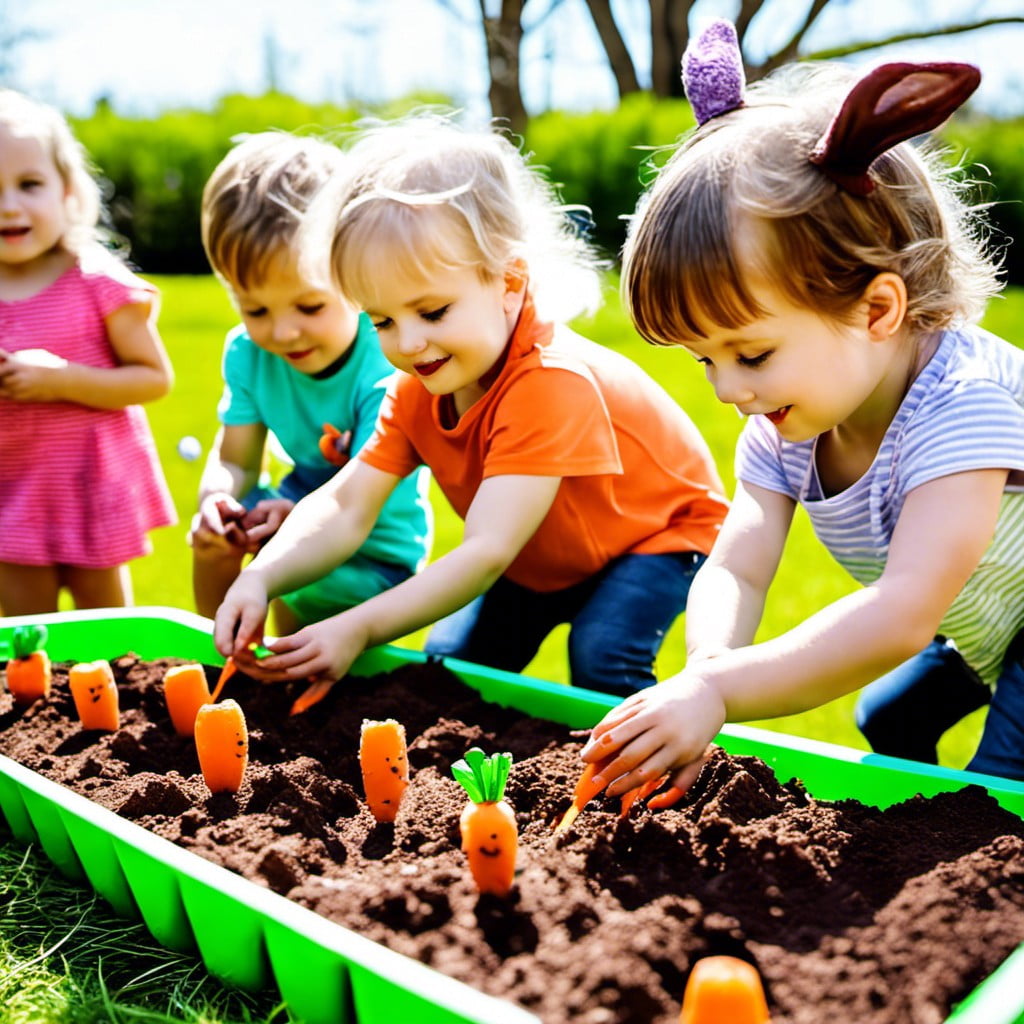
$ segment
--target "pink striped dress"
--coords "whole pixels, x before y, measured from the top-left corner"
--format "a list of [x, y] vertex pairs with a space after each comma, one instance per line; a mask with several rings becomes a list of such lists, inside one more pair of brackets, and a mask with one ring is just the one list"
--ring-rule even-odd
[[[101, 569], [118, 566], [151, 551], [148, 530], [176, 522], [175, 509], [161, 468], [147, 419], [141, 405], [118, 410], [102, 410], [74, 403], [20, 403], [0, 398], [0, 561], [24, 565], [65, 565]], [[73, 362], [110, 368], [118, 365], [106, 333], [104, 318], [127, 303], [149, 300], [157, 290], [112, 259], [95, 270], [75, 266], [49, 286], [28, 299], [0, 303], [0, 348], [10, 352], [40, 348]]]

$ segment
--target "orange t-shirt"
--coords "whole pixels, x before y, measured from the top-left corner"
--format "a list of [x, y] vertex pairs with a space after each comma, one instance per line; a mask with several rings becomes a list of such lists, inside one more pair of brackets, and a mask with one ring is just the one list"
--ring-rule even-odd
[[706, 443], [686, 414], [660, 386], [632, 361], [565, 328], [538, 321], [532, 303], [527, 300], [509, 345], [505, 363], [488, 391], [450, 429], [443, 424], [441, 396], [432, 396], [413, 376], [398, 373], [384, 400], [374, 434], [357, 456], [382, 471], [403, 477], [425, 463], [457, 514], [464, 519], [482, 479], [502, 475], [543, 475], [563, 478], [554, 502], [543, 522], [504, 574], [512, 581], [538, 592], [556, 591], [590, 578], [614, 558], [627, 553], [709, 552], [728, 508], [723, 487]]

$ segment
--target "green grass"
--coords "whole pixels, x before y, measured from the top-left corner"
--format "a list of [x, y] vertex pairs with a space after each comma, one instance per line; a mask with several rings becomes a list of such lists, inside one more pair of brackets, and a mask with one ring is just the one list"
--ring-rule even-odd
[[[199, 961], [160, 949], [139, 924], [125, 924], [101, 899], [61, 878], [45, 859], [0, 833], [0, 1024], [173, 1024], [284, 1024], [291, 1019], [269, 994], [256, 998], [227, 989], [206, 975]], [[172, 394], [147, 409], [178, 511], [179, 525], [154, 532], [154, 553], [132, 565], [137, 604], [179, 606], [193, 611], [186, 529], [193, 510], [203, 460], [187, 463], [175, 452], [179, 438], [193, 434], [207, 450], [216, 429], [220, 352], [225, 331], [235, 322], [234, 312], [217, 282], [211, 277], [155, 278], [164, 295], [161, 328], [178, 376]], [[591, 320], [578, 325], [585, 334], [630, 356], [656, 377], [689, 413], [708, 440], [729, 490], [733, 486], [732, 451], [742, 423], [735, 413], [716, 401], [697, 364], [681, 351], [651, 348], [637, 339], [612, 292], [605, 309]], [[818, 544], [803, 514], [799, 513], [769, 597], [759, 639], [776, 635], [855, 587]], [[864, 744], [852, 721], [852, 696], [803, 714], [761, 723], [766, 727], [862, 748]], [[977, 741], [981, 712], [948, 732], [939, 748], [942, 763], [962, 768]], [[1022, 337], [1024, 290], [1018, 289], [993, 305], [985, 324], [1007, 338]], [[565, 629], [554, 632], [526, 671], [530, 675], [566, 682]], [[436, 556], [458, 543], [462, 526], [435, 490]], [[682, 619], [668, 636], [658, 667], [663, 677], [684, 664]], [[414, 646], [422, 641], [422, 632], [402, 642]]]

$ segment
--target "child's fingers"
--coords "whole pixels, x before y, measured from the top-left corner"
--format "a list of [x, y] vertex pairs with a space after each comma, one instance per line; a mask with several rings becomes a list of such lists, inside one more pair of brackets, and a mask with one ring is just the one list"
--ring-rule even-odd
[[624, 745], [601, 771], [595, 783], [607, 782], [606, 791], [608, 796], [617, 796], [664, 774], [671, 766], [671, 757], [660, 737], [654, 730], [646, 730]]

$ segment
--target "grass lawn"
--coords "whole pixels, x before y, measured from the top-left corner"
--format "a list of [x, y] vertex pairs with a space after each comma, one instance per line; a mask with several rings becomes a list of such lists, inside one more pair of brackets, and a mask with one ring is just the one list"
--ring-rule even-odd
[[[40, 854], [24, 850], [0, 831], [0, 1024], [217, 1024], [284, 1024], [292, 1019], [268, 994], [252, 997], [228, 990], [206, 974], [200, 962], [156, 947], [142, 925], [124, 923], [96, 896], [64, 881]], [[177, 441], [191, 434], [207, 449], [216, 430], [216, 405], [220, 390], [219, 361], [224, 332], [235, 322], [234, 311], [213, 277], [154, 278], [164, 295], [161, 328], [178, 376], [172, 394], [148, 409], [180, 520], [177, 526], [154, 533], [154, 554], [133, 564], [137, 605], [172, 605], [193, 610], [186, 526], [193, 510], [203, 460], [188, 462], [176, 453]], [[742, 422], [732, 410], [717, 403], [698, 365], [681, 351], [651, 348], [635, 337], [609, 285], [609, 302], [597, 317], [578, 325], [585, 335], [624, 352], [647, 369], [686, 408], [711, 445], [729, 491], [733, 487], [732, 452]], [[826, 555], [800, 512], [769, 598], [759, 640], [776, 635], [856, 586]], [[766, 727], [863, 748], [864, 744], [852, 721], [852, 696], [804, 714], [760, 723]], [[993, 304], [985, 325], [1006, 337], [1024, 338], [1024, 288]], [[977, 741], [980, 713], [948, 732], [939, 749], [944, 764], [962, 768]], [[566, 683], [563, 629], [550, 637], [526, 673]], [[436, 528], [435, 557], [458, 543], [462, 526], [435, 491]], [[684, 665], [683, 620], [669, 633], [659, 666], [662, 677]], [[419, 633], [401, 642], [414, 647], [423, 640]]]

